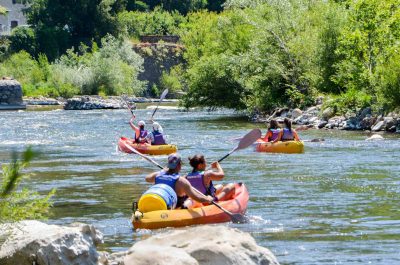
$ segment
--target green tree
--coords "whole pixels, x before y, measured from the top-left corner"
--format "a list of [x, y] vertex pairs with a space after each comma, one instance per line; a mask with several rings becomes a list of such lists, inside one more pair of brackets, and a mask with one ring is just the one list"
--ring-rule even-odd
[[33, 29], [28, 27], [16, 27], [12, 32], [10, 38], [11, 43], [10, 47], [11, 51], [15, 53], [20, 51], [23, 50], [31, 54], [36, 54], [36, 38], [35, 33]]
[[72, 46], [77, 47], [82, 43], [90, 44], [92, 40], [99, 42], [102, 37], [109, 33], [116, 35], [118, 31], [116, 20], [116, 14], [124, 9], [126, 4], [125, 0], [117, 0], [113, 1], [109, 0], [37, 0], [31, 2], [26, 12], [28, 23], [35, 29], [37, 38], [38, 48], [38, 52], [46, 54], [50, 60], [53, 60], [65, 52], [66, 49]]

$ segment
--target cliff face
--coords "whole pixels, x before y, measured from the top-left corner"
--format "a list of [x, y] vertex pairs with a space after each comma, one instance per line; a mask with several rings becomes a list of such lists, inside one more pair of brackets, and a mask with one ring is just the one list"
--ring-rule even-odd
[[170, 43], [141, 43], [137, 44], [134, 44], [133, 49], [144, 58], [144, 72], [139, 74], [139, 80], [148, 81], [147, 90], [148, 92], [155, 84], [158, 88], [160, 85], [160, 79], [164, 71], [168, 73], [173, 66], [180, 64], [184, 62], [183, 55], [184, 48], [182, 45]]

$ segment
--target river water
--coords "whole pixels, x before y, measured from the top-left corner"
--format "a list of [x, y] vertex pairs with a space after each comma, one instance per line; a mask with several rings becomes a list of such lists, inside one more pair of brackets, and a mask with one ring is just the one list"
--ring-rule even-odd
[[[386, 141], [365, 141], [367, 134], [355, 132], [308, 130], [300, 133], [302, 139], [324, 138], [325, 142], [317, 143], [306, 142], [305, 154], [292, 155], [257, 153], [250, 148], [236, 152], [222, 163], [228, 181], [240, 181], [245, 183], [250, 193], [248, 212], [251, 221], [246, 224], [225, 224], [251, 233], [259, 244], [273, 250], [281, 264], [400, 264], [400, 140], [398, 135], [385, 135]], [[120, 153], [115, 149], [118, 137], [134, 135], [128, 124], [130, 116], [127, 110], [70, 111], [54, 110], [47, 111], [0, 112], [0, 163], [8, 162], [13, 149], [21, 153], [29, 144], [41, 153], [32, 163], [28, 170], [33, 175], [23, 184], [44, 194], [55, 187], [54, 205], [46, 222], [63, 225], [78, 221], [95, 225], [105, 236], [105, 244], [101, 246], [102, 250], [113, 251], [124, 251], [136, 241], [168, 229], [152, 231], [133, 231], [129, 220], [131, 213], [131, 202], [139, 197], [149, 186], [144, 180], [144, 175], [156, 170], [153, 165], [137, 156]], [[160, 109], [156, 115], [157, 120], [162, 124], [170, 142], [177, 144], [184, 159], [183, 171], [189, 171], [189, 165], [185, 157], [198, 153], [204, 153], [209, 161], [219, 159], [238, 144], [230, 139], [243, 135], [259, 125], [249, 123], [230, 111], [194, 111], [188, 112]], [[135, 112], [138, 117], [149, 118], [153, 110], [142, 109]], [[154, 157], [158, 163], [165, 164], [166, 156]]]

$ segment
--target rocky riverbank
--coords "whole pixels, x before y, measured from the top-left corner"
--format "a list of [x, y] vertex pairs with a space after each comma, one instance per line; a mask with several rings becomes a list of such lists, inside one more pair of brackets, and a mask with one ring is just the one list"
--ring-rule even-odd
[[5, 241], [0, 248], [0, 264], [5, 265], [17, 264], [22, 265], [52, 265], [87, 264], [110, 265], [181, 264], [189, 265], [208, 264], [250, 264], [280, 265], [273, 253], [264, 247], [258, 246], [250, 234], [222, 225], [206, 225], [182, 228], [156, 234], [135, 244], [125, 252], [111, 253], [97, 251], [97, 246], [103, 242], [103, 235], [91, 225], [81, 224], [76, 224], [69, 227], [50, 225], [36, 221], [24, 221], [16, 224], [0, 226], [0, 243], [5, 237]]
[[[23, 100], [24, 104], [28, 106], [62, 106], [63, 109], [68, 110], [82, 110], [105, 109], [122, 109], [127, 108], [127, 103], [131, 109], [135, 109], [137, 103], [151, 103], [160, 101], [156, 98], [132, 97], [126, 97], [114, 96], [105, 98], [100, 96], [75, 96], [71, 98], [67, 99], [61, 98], [49, 98], [41, 96], [39, 97], [24, 97]], [[178, 101], [173, 99], [164, 99], [163, 102], [173, 102]]]
[[386, 115], [374, 113], [371, 108], [365, 108], [356, 113], [349, 113], [345, 115], [336, 115], [332, 108], [329, 107], [322, 110], [322, 105], [318, 105], [302, 110], [298, 109], [280, 108], [276, 109], [271, 115], [261, 114], [254, 114], [251, 118], [252, 121], [262, 123], [268, 122], [272, 119], [278, 120], [278, 122], [282, 122], [285, 117], [291, 118], [294, 124], [299, 126], [297, 128], [302, 130], [311, 128], [318, 129], [356, 130], [371, 131], [375, 132], [382, 131], [396, 133], [400, 133], [400, 114], [395, 112], [389, 113]]

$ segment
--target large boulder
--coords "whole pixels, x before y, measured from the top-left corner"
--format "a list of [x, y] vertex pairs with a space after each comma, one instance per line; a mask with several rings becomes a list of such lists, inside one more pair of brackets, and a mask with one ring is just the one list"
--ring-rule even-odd
[[18, 81], [11, 79], [4, 79], [0, 80], [0, 109], [23, 109], [27, 107], [23, 104], [22, 95], [22, 89], [20, 84]]
[[123, 259], [125, 265], [134, 265], [155, 264], [159, 265], [166, 264], [191, 264], [195, 265], [222, 264], [231, 265], [252, 264], [275, 265], [279, 264], [275, 256], [268, 249], [258, 246], [251, 235], [242, 231], [224, 226], [204, 225], [177, 230], [153, 236], [137, 243], [126, 252], [126, 256], [119, 254], [115, 254], [121, 259]]
[[126, 108], [126, 106], [124, 102], [119, 98], [115, 98], [111, 97], [107, 99], [105, 99], [99, 96], [77, 96], [67, 100], [66, 104], [64, 107], [65, 110], [82, 110], [105, 109], [117, 109]]
[[39, 265], [56, 265], [79, 264], [98, 264], [101, 257], [97, 251], [95, 245], [102, 242], [102, 234], [96, 230], [93, 226], [80, 224], [75, 227], [63, 227], [55, 225], [48, 225], [44, 223], [36, 221], [23, 221], [13, 225], [5, 224], [0, 227], [0, 238], [7, 238], [0, 249], [0, 264], [5, 265], [30, 265], [34, 264]]

